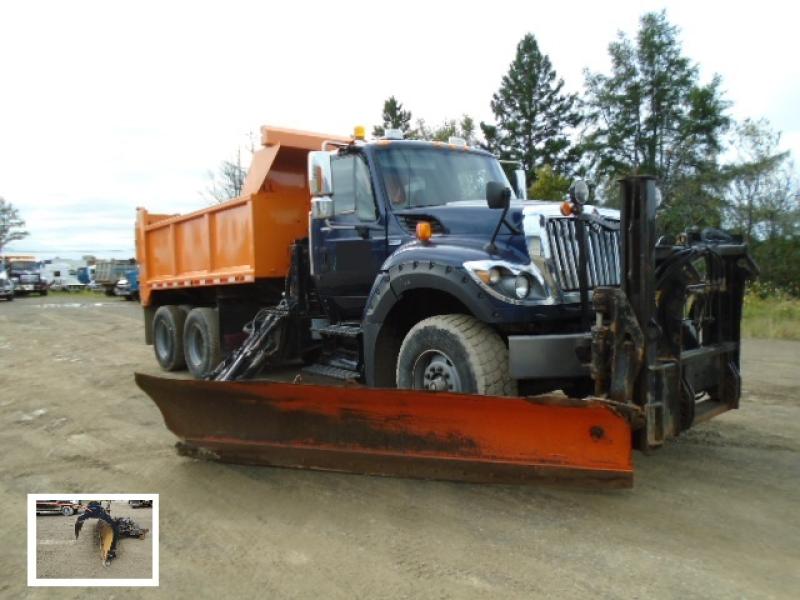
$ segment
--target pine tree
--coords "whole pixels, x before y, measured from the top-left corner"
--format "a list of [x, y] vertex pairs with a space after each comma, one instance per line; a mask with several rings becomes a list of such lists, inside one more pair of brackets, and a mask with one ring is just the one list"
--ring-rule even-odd
[[800, 222], [800, 212], [798, 208], [797, 184], [794, 179], [794, 167], [788, 151], [779, 151], [781, 134], [773, 130], [766, 119], [755, 120], [747, 119], [736, 126], [732, 145], [736, 149], [738, 162], [728, 167], [732, 179], [727, 197], [727, 221], [734, 230], [742, 234], [746, 242], [750, 243], [756, 238], [774, 239], [780, 237], [791, 237], [797, 233]]
[[566, 177], [554, 172], [550, 165], [545, 165], [536, 170], [536, 181], [528, 188], [528, 197], [537, 200], [545, 200], [561, 202], [567, 198], [570, 186], [572, 182]]
[[521, 162], [530, 182], [535, 180], [536, 170], [545, 165], [550, 165], [558, 174], [567, 175], [571, 173], [577, 159], [576, 151], [570, 139], [571, 131], [581, 123], [581, 116], [577, 109], [577, 96], [563, 92], [564, 81], [558, 77], [547, 55], [542, 54], [533, 34], [528, 34], [518, 43], [516, 56], [502, 80], [499, 90], [493, 95], [491, 106], [496, 121], [495, 125], [484, 123], [480, 124], [485, 140], [485, 147], [505, 160], [516, 160]]
[[603, 188], [612, 189], [607, 183], [616, 177], [634, 171], [654, 175], [659, 179], [663, 198], [661, 224], [666, 231], [681, 229], [691, 224], [720, 226], [726, 178], [718, 163], [723, 135], [730, 122], [725, 112], [728, 105], [721, 96], [720, 79], [716, 75], [707, 85], [700, 85], [697, 67], [682, 54], [677, 28], [668, 22], [665, 11], [643, 15], [635, 43], [622, 33], [608, 46], [613, 69], [610, 75], [586, 72], [586, 97], [588, 130], [582, 146], [587, 165]]
[[412, 116], [411, 112], [403, 109], [403, 104], [398, 101], [394, 96], [390, 96], [384, 103], [382, 117], [382, 125], [373, 127], [373, 137], [382, 137], [385, 133], [386, 129], [400, 129], [406, 138], [411, 131], [411, 120]]
[[431, 131], [421, 122], [421, 128], [417, 131], [419, 139], [428, 139], [446, 142], [452, 137], [459, 137], [465, 140], [468, 145], [474, 145], [476, 142], [474, 120], [470, 116], [465, 114], [459, 122], [454, 119], [447, 119], [437, 128]]

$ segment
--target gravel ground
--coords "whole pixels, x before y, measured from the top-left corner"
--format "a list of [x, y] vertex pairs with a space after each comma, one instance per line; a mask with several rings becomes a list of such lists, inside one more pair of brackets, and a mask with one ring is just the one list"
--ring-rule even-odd
[[[41, 515], [36, 517], [37, 563], [37, 578], [125, 578], [148, 579], [152, 577], [152, 536], [148, 533], [144, 540], [124, 538], [118, 543], [117, 556], [107, 568], [102, 565], [100, 544], [95, 529], [97, 521], [93, 519], [85, 521], [78, 540], [74, 539], [74, 526], [77, 516], [66, 517], [59, 515]], [[126, 502], [111, 501], [111, 517], [130, 517], [142, 528], [152, 530], [152, 508], [132, 509]]]
[[214, 464], [177, 456], [158, 410], [133, 383], [134, 370], [158, 374], [150, 348], [144, 345], [139, 306], [115, 298], [30, 297], [0, 306], [0, 500], [7, 509], [0, 523], [0, 598], [108, 598], [112, 589], [26, 589], [25, 494], [29, 492], [153, 492], [161, 494], [160, 589], [113, 590], [113, 597], [215, 598], [244, 597], [311, 598], [530, 598], [534, 596], [616, 598], [796, 598], [800, 589], [800, 399], [800, 343], [748, 340], [743, 347], [744, 396], [741, 408], [700, 426], [651, 456], [636, 454], [636, 488], [624, 491], [578, 491], [558, 488], [470, 485]]

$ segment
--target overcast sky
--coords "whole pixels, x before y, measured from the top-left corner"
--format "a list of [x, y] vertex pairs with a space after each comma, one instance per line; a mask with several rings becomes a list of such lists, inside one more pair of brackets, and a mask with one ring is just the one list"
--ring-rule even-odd
[[209, 203], [199, 193], [208, 185], [207, 171], [232, 155], [262, 123], [348, 135], [356, 123], [370, 127], [380, 119], [383, 100], [394, 93], [414, 115], [431, 124], [467, 113], [479, 120], [491, 120], [489, 102], [525, 33], [532, 32], [570, 90], [582, 91], [584, 68], [608, 72], [607, 46], [619, 30], [635, 34], [641, 14], [666, 7], [669, 21], [679, 26], [685, 54], [699, 64], [703, 83], [719, 72], [733, 118], [766, 117], [783, 135], [783, 147], [800, 157], [800, 53], [797, 3], [764, 1], [743, 3], [689, 1], [529, 2], [378, 2], [190, 2], [0, 2], [0, 195], [20, 209], [32, 236], [7, 248], [11, 251], [35, 251], [42, 256], [132, 256], [135, 206], [144, 206], [155, 212], [184, 212]]

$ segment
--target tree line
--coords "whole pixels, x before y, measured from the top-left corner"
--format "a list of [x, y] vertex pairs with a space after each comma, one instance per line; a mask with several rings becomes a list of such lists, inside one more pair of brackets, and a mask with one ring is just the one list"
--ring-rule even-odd
[[764, 119], [748, 119], [737, 123], [728, 115], [732, 103], [724, 97], [720, 76], [701, 83], [698, 66], [683, 53], [678, 28], [668, 21], [665, 11], [643, 14], [634, 37], [621, 32], [608, 46], [611, 68], [607, 73], [584, 70], [583, 94], [569, 93], [547, 54], [542, 51], [533, 33], [526, 34], [518, 44], [515, 56], [489, 103], [495, 120], [477, 124], [468, 114], [431, 128], [392, 95], [384, 103], [381, 123], [372, 132], [378, 138], [387, 128], [400, 129], [406, 138], [444, 140], [454, 135], [485, 148], [503, 160], [518, 161], [527, 173], [530, 198], [561, 201], [574, 177], [584, 177], [593, 184], [594, 202], [613, 207], [617, 201], [616, 179], [631, 172], [656, 176], [662, 195], [657, 224], [664, 235], [675, 235], [691, 227], [723, 228], [742, 236], [749, 244], [762, 270], [762, 282], [800, 296], [800, 197], [795, 169], [789, 153], [779, 151], [780, 134]]

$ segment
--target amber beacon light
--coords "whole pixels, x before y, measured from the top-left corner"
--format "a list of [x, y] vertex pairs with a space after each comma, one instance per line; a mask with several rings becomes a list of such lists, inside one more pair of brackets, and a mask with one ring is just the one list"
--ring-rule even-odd
[[431, 239], [432, 233], [431, 224], [426, 221], [421, 221], [416, 224], [416, 237], [422, 242], [427, 242]]

